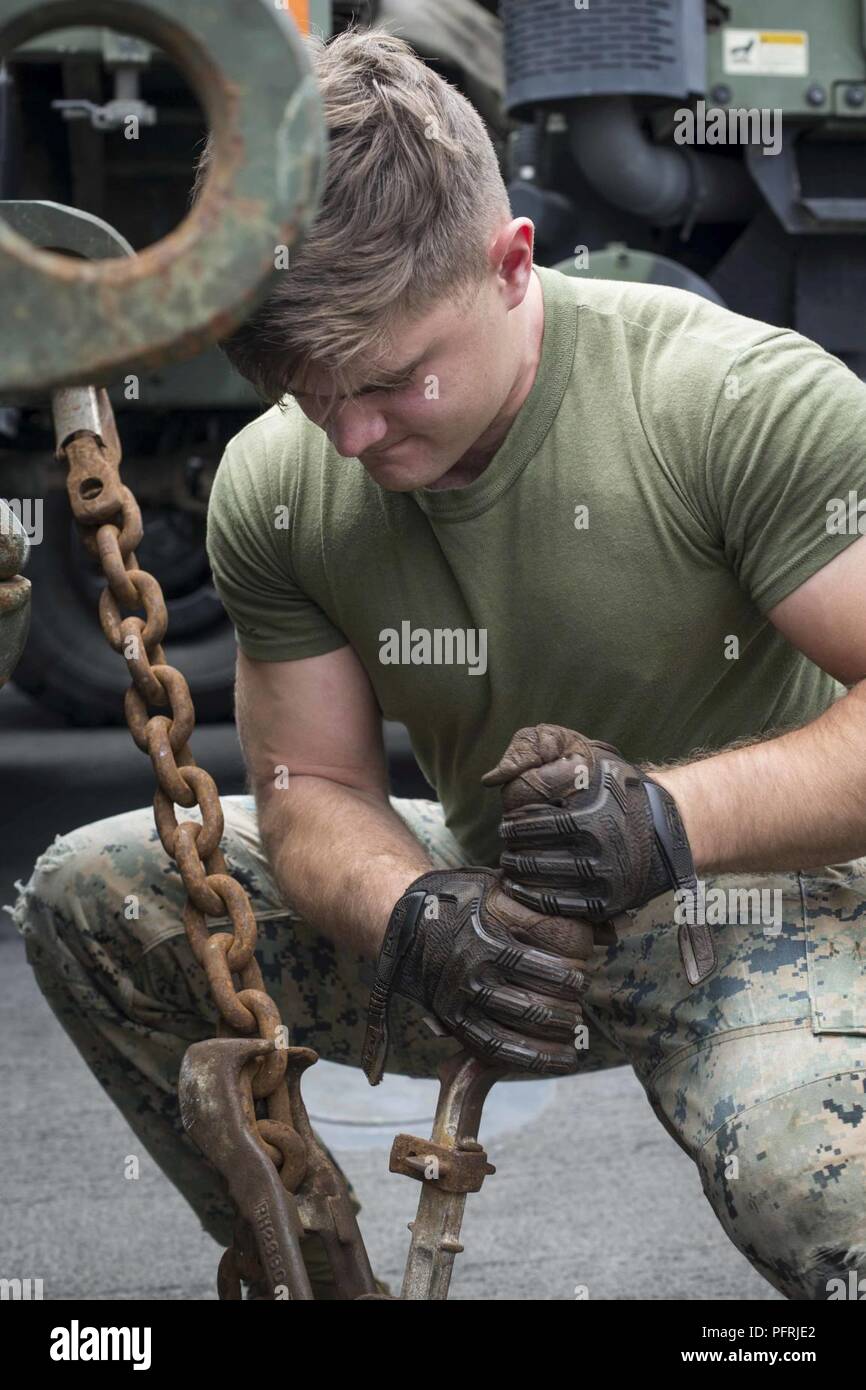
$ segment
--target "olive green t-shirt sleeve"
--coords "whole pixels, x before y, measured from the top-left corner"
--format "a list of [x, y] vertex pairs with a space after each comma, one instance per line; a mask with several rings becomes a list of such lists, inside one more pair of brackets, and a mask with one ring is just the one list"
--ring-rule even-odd
[[730, 566], [755, 604], [764, 614], [858, 538], [858, 529], [838, 526], [839, 510], [853, 492], [866, 497], [866, 386], [837, 358], [801, 335], [784, 330], [738, 354], [724, 377], [710, 426], [705, 453], [705, 498]]
[[296, 498], [296, 481], [281, 482], [282, 471], [268, 455], [266, 444], [260, 436], [253, 451], [237, 437], [226, 448], [216, 474], [209, 501], [207, 524], [207, 550], [216, 590], [234, 626], [239, 648], [252, 659], [266, 661], [294, 660], [322, 654], [346, 645], [347, 639], [297, 583], [292, 562], [292, 519]]

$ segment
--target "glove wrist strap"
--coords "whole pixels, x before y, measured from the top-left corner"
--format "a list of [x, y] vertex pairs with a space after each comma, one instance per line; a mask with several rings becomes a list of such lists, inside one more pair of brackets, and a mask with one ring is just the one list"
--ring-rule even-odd
[[670, 881], [670, 888], [697, 892], [697, 876], [690, 846], [676, 802], [667, 789], [647, 778], [644, 785], [651, 811], [658, 851]]
[[[676, 802], [666, 789], [647, 778], [644, 785], [651, 810], [658, 851], [673, 890], [690, 892], [694, 904], [697, 891], [697, 877], [692, 853]], [[717, 962], [714, 943], [707, 924], [683, 922], [679, 925], [678, 940], [681, 957], [687, 978], [692, 986], [698, 985], [715, 970]]]
[[389, 1046], [389, 1013], [392, 994], [402, 960], [413, 937], [428, 894], [426, 890], [412, 885], [400, 898], [393, 909], [386, 929], [379, 955], [369, 1003], [367, 1026], [362, 1052], [361, 1065], [371, 1085], [377, 1085], [382, 1079]]

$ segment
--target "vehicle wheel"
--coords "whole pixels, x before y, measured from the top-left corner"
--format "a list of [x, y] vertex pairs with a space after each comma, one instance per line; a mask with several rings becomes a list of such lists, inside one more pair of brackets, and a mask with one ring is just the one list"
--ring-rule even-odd
[[[41, 541], [32, 545], [26, 573], [32, 584], [32, 613], [29, 639], [13, 677], [14, 683], [42, 704], [79, 726], [123, 723], [123, 696], [130, 683], [124, 659], [109, 647], [98, 621], [97, 604], [104, 581], [98, 568], [81, 543], [64, 491], [51, 491], [44, 497]], [[136, 553], [141, 567], [154, 574], [163, 587], [169, 615], [167, 638], [163, 644], [168, 662], [180, 669], [191, 687], [198, 723], [232, 719], [235, 648], [234, 631], [213, 587], [206, 556], [204, 517], [177, 509], [143, 509], [144, 539]]]

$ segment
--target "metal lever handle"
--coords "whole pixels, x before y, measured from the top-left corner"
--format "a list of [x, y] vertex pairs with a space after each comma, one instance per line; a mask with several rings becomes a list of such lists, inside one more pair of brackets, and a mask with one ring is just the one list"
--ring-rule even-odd
[[455, 1256], [463, 1250], [459, 1238], [467, 1192], [479, 1190], [485, 1176], [495, 1172], [477, 1138], [484, 1100], [495, 1081], [507, 1075], [506, 1069], [492, 1067], [470, 1054], [459, 1053], [440, 1067], [440, 1093], [431, 1141], [399, 1134], [392, 1148], [390, 1169], [422, 1180], [423, 1187], [415, 1220], [410, 1226], [412, 1238], [400, 1297], [404, 1300], [446, 1300]]

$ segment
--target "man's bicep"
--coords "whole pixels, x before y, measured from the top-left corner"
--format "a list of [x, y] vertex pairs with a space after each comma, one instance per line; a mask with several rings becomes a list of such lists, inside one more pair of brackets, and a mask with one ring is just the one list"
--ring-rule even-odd
[[258, 794], [278, 784], [279, 776], [314, 776], [387, 798], [388, 781], [382, 734], [381, 713], [366, 671], [350, 645], [331, 652], [295, 661], [255, 661], [239, 651], [237, 671], [237, 718], [239, 734], [252, 785]]
[[741, 585], [764, 615], [774, 611], [783, 601], [848, 550], [858, 537], [857, 524], [851, 525], [851, 498], [866, 495], [866, 385], [836, 358], [800, 335], [785, 331], [742, 354], [733, 378], [736, 388], [721, 395], [707, 449], [707, 488], [727, 559]]
[[768, 612], [767, 616], [791, 643], [840, 682], [850, 686], [866, 678], [866, 536], [861, 536]]
[[235, 629], [239, 647], [255, 661], [278, 661], [311, 657], [345, 645], [347, 639], [297, 581], [292, 570], [287, 532], [278, 528], [279, 508], [285, 509], [288, 500], [277, 495], [264, 458], [248, 458], [235, 441], [227, 447], [215, 478], [207, 512], [207, 550], [215, 588]]

